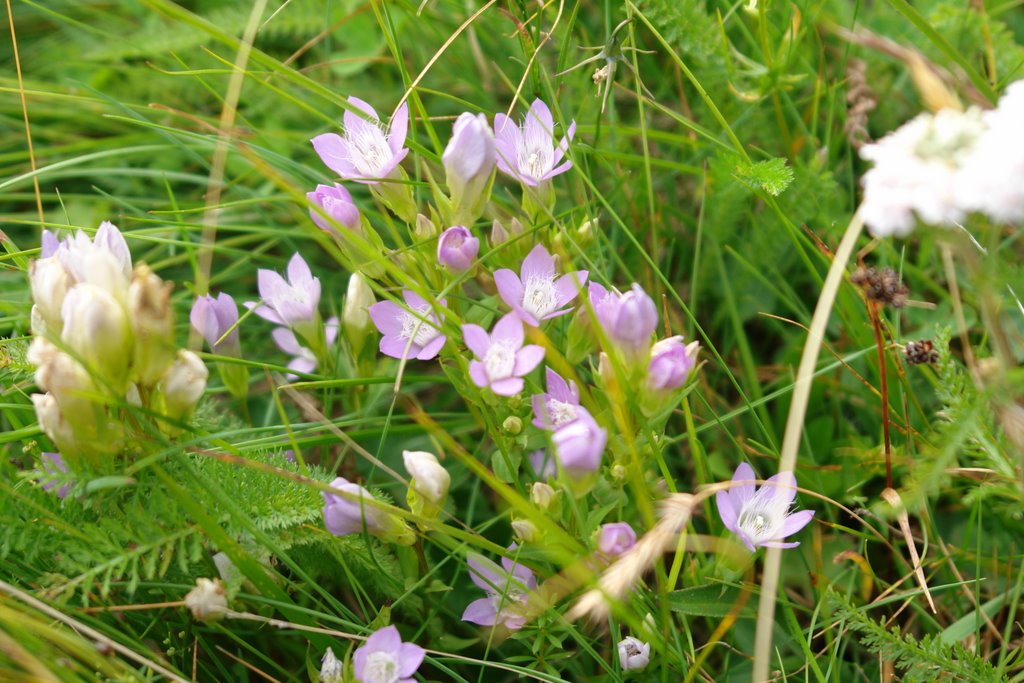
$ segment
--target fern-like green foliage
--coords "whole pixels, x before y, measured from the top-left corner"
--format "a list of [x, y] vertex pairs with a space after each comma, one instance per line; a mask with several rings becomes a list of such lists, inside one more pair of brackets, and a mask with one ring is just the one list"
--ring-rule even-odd
[[927, 635], [919, 639], [911, 634], [901, 634], [899, 627], [886, 628], [884, 619], [877, 622], [867, 616], [864, 611], [856, 608], [844, 597], [830, 589], [827, 595], [835, 610], [837, 618], [846, 623], [847, 628], [860, 634], [860, 642], [872, 652], [904, 671], [903, 680], [908, 683], [928, 681], [963, 681], [973, 683], [995, 683], [1007, 680], [1005, 676], [1000, 676], [994, 668], [984, 660], [977, 657], [960, 643], [944, 644], [938, 635]]

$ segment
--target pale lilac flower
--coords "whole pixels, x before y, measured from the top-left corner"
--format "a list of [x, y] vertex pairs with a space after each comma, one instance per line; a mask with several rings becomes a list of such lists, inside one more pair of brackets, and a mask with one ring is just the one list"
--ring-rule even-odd
[[438, 239], [437, 257], [440, 264], [456, 272], [466, 271], [472, 265], [478, 254], [480, 246], [479, 239], [473, 236], [471, 231], [463, 226], [453, 226], [442, 233]]
[[409, 151], [404, 147], [409, 121], [408, 104], [403, 102], [393, 116], [387, 129], [384, 128], [377, 113], [371, 105], [356, 97], [349, 97], [348, 102], [367, 115], [369, 120], [351, 111], [345, 111], [343, 116], [344, 128], [343, 137], [333, 133], [322, 134], [311, 140], [314, 148], [324, 163], [342, 178], [366, 184], [376, 184], [382, 179], [389, 177]]
[[534, 415], [532, 423], [539, 428], [551, 430], [559, 428], [573, 421], [577, 418], [579, 407], [579, 391], [574, 382], [568, 382], [556, 372], [549, 367], [546, 371], [546, 382], [547, 392], [533, 395], [532, 404]]
[[649, 388], [655, 391], [671, 391], [682, 387], [686, 382], [695, 366], [697, 354], [699, 350], [699, 342], [693, 342], [688, 345], [684, 344], [682, 336], [674, 336], [656, 342], [651, 349], [647, 375], [647, 383]]
[[556, 430], [552, 435], [553, 448], [559, 463], [572, 477], [596, 471], [600, 467], [601, 459], [607, 440], [607, 430], [601, 428], [587, 410], [581, 406], [577, 408], [577, 419]]
[[649, 643], [645, 643], [634, 637], [630, 636], [620, 641], [617, 646], [620, 665], [624, 671], [641, 670], [648, 666], [650, 658], [650, 647]]
[[792, 472], [782, 472], [771, 477], [758, 489], [755, 483], [757, 477], [749, 464], [743, 463], [736, 470], [732, 478], [733, 486], [716, 494], [717, 507], [725, 527], [739, 536], [742, 542], [753, 552], [757, 546], [785, 548], [797, 547], [800, 542], [782, 542], [783, 539], [797, 532], [809, 523], [814, 514], [813, 510], [804, 510], [794, 513], [789, 512], [796, 497], [796, 480]]
[[630, 290], [623, 294], [615, 290], [610, 291], [597, 283], [591, 282], [589, 286], [589, 298], [598, 322], [612, 341], [626, 352], [632, 354], [647, 350], [650, 346], [650, 339], [658, 325], [658, 311], [653, 301], [638, 284], [633, 284]]
[[462, 325], [465, 344], [479, 358], [470, 362], [469, 373], [475, 385], [482, 388], [489, 387], [496, 394], [504, 396], [514, 396], [522, 391], [524, 384], [523, 376], [532, 371], [543, 359], [545, 352], [543, 347], [536, 345], [524, 345], [524, 331], [522, 321], [511, 312], [496, 323], [490, 336], [481, 326], [472, 324]]
[[483, 114], [462, 113], [457, 119], [453, 127], [452, 136], [442, 156], [442, 160], [454, 210], [457, 215], [475, 217], [486, 199], [485, 193], [496, 163], [496, 155], [494, 135]]
[[[446, 339], [439, 328], [440, 322], [428, 303], [413, 291], [405, 290], [402, 295], [407, 307], [403, 307], [391, 301], [378, 302], [368, 308], [371, 319], [383, 336], [380, 342], [380, 352], [388, 356], [398, 358], [408, 357], [423, 360], [429, 360], [437, 356]], [[439, 305], [444, 306], [447, 302], [442, 299]]]
[[403, 643], [396, 627], [392, 625], [375, 631], [353, 654], [354, 673], [357, 681], [361, 683], [415, 683], [414, 675], [424, 659], [425, 650], [419, 646], [412, 643]]
[[535, 186], [572, 168], [571, 159], [559, 165], [567, 151], [576, 129], [576, 122], [572, 121], [560, 143], [555, 143], [553, 117], [547, 105], [539, 99], [534, 99], [521, 127], [502, 113], [495, 114], [495, 142], [497, 153], [497, 165], [499, 170], [529, 186]]
[[221, 292], [216, 299], [209, 295], [198, 297], [194, 303], [190, 313], [190, 321], [192, 326], [205, 340], [213, 353], [233, 357], [240, 357], [239, 333], [236, 326], [239, 318], [237, 304], [229, 294]]
[[[467, 559], [470, 570], [470, 577], [474, 584], [486, 592], [487, 597], [476, 600], [468, 605], [462, 616], [462, 620], [485, 626], [494, 626], [500, 624], [511, 630], [517, 630], [525, 626], [526, 619], [523, 609], [527, 602], [527, 594], [536, 588], [536, 581], [532, 571], [506, 557], [501, 558], [501, 567], [477, 553], [469, 553]], [[507, 550], [512, 553], [517, 546], [513, 543]]]
[[288, 282], [276, 272], [265, 269], [258, 269], [258, 288], [263, 303], [245, 302], [245, 306], [261, 317], [273, 323], [299, 329], [300, 334], [308, 334], [315, 325], [321, 290], [320, 279], [313, 276], [306, 263], [297, 252], [290, 260], [287, 267]]
[[541, 321], [569, 313], [571, 309], [565, 306], [576, 297], [581, 287], [586, 283], [588, 272], [583, 270], [565, 274], [557, 278], [554, 259], [543, 245], [538, 244], [531, 250], [522, 263], [519, 277], [511, 269], [500, 269], [494, 273], [494, 280], [501, 297], [516, 313], [523, 322], [532, 326], [539, 326]]
[[538, 450], [533, 452], [529, 455], [529, 459], [534, 471], [540, 478], [544, 479], [557, 476], [557, 464], [554, 455], [546, 450]]
[[60, 241], [49, 229], [44, 229], [41, 238], [41, 242], [40, 259], [48, 258], [55, 255], [60, 245]]
[[374, 504], [372, 494], [363, 487], [338, 476], [331, 484], [331, 488], [340, 490], [352, 495], [348, 496], [340, 496], [326, 491], [322, 492], [325, 503], [323, 510], [325, 525], [329, 532], [337, 536], [343, 536], [362, 532], [364, 525], [369, 533], [381, 533], [387, 530], [389, 524], [386, 511]]
[[603, 524], [600, 528], [598, 538], [598, 549], [605, 555], [611, 557], [617, 557], [628, 551], [636, 544], [637, 536], [635, 532], [629, 524], [624, 522]]
[[[51, 491], [64, 479], [63, 475], [67, 473], [68, 469], [59, 453], [43, 452], [41, 455], [41, 466], [42, 472], [48, 477], [42, 481], [42, 488], [47, 491]], [[71, 483], [64, 483], [54, 492], [57, 497], [63, 499], [67, 496], [71, 488]]]
[[[275, 328], [272, 332], [272, 338], [279, 349], [293, 357], [286, 367], [296, 373], [311, 374], [316, 368], [319, 362], [313, 352], [308, 348], [302, 345], [292, 330], [288, 328]], [[325, 341], [328, 348], [334, 345], [339, 331], [339, 321], [337, 317], [332, 317], [325, 322]], [[296, 374], [288, 375], [289, 380], [296, 379]]]
[[315, 224], [324, 231], [331, 233], [337, 232], [336, 227], [323, 217], [315, 207], [319, 207], [322, 212], [339, 224], [351, 230], [358, 230], [360, 226], [360, 213], [347, 189], [335, 182], [334, 186], [318, 184], [316, 190], [306, 194], [307, 200], [313, 205], [310, 209], [310, 215]]

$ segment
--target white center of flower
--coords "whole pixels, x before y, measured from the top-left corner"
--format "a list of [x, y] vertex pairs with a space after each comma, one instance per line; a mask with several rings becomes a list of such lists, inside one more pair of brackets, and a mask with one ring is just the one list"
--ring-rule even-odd
[[361, 680], [365, 683], [394, 683], [399, 680], [398, 663], [393, 655], [385, 652], [376, 651], [371, 653], [367, 656], [365, 666], [362, 673]]
[[364, 177], [371, 178], [382, 177], [384, 167], [394, 158], [391, 149], [387, 141], [384, 130], [379, 126], [367, 122], [367, 125], [359, 126], [355, 131], [346, 131], [346, 136], [350, 146], [351, 160], [355, 167]]
[[417, 309], [418, 316], [408, 312], [403, 312], [401, 318], [401, 328], [400, 337], [405, 340], [412, 339], [414, 344], [424, 347], [440, 335], [440, 331], [431, 324], [424, 320], [428, 307]]
[[575, 420], [578, 414], [576, 405], [551, 398], [547, 402], [547, 407], [548, 415], [553, 427], [560, 427]]
[[780, 534], [782, 525], [787, 515], [787, 509], [775, 501], [775, 491], [769, 489], [762, 489], [744, 505], [740, 513], [738, 521], [739, 527], [749, 536], [750, 540], [756, 544], [760, 542], [775, 540]]
[[557, 292], [554, 283], [554, 275], [546, 277], [538, 276], [530, 276], [525, 283], [522, 308], [535, 317], [538, 321], [557, 309], [559, 304]]
[[641, 650], [639, 646], [635, 640], [627, 640], [625, 643], [625, 650], [628, 657], [634, 657], [638, 656], [642, 654]]
[[542, 179], [553, 167], [553, 148], [550, 144], [546, 146], [526, 145], [517, 150], [517, 166], [522, 173], [536, 180]]
[[487, 377], [493, 381], [509, 378], [513, 375], [516, 351], [508, 341], [492, 343], [487, 351], [483, 361]]

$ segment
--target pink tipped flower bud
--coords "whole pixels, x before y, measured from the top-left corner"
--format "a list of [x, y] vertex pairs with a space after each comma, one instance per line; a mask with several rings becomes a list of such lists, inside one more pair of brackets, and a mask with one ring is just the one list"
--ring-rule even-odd
[[634, 357], [650, 348], [650, 339], [658, 325], [658, 312], [654, 302], [639, 285], [634, 283], [629, 291], [623, 294], [614, 290], [610, 291], [596, 283], [591, 283], [589, 289], [590, 300], [599, 323], [611, 340], [627, 354]]
[[480, 244], [479, 239], [473, 236], [470, 230], [463, 226], [453, 226], [442, 233], [438, 240], [438, 260], [440, 264], [455, 272], [461, 272], [467, 270], [473, 263], [479, 252]]
[[337, 228], [331, 221], [356, 232], [360, 229], [360, 213], [347, 189], [340, 184], [328, 185], [319, 184], [315, 191], [307, 193], [307, 198], [311, 204], [310, 215], [315, 224], [323, 230], [329, 233], [337, 232]]
[[442, 156], [455, 215], [464, 220], [473, 220], [481, 211], [489, 193], [489, 186], [496, 163], [496, 151], [494, 135], [484, 114], [463, 113], [456, 120], [451, 138]]
[[693, 342], [688, 345], [684, 345], [682, 336], [674, 336], [658, 341], [651, 349], [647, 377], [647, 383], [649, 388], [655, 391], [672, 391], [684, 386], [692, 371], [695, 366], [700, 342]]
[[598, 536], [598, 550], [609, 557], [616, 557], [622, 555], [633, 547], [637, 540], [636, 533], [628, 523], [620, 522], [601, 525]]
[[596, 471], [600, 466], [603, 453], [607, 440], [607, 431], [599, 426], [592, 416], [580, 406], [577, 419], [561, 427], [553, 433], [552, 440], [556, 455], [563, 468], [571, 474], [576, 476]]

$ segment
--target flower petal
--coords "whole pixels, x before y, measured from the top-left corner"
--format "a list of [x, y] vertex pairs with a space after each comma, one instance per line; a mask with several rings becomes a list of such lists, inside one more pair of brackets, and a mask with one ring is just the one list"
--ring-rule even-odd
[[402, 307], [391, 301], [381, 301], [368, 307], [368, 312], [378, 331], [385, 335], [399, 335], [402, 329], [402, 317], [406, 312]]
[[415, 356], [420, 360], [430, 360], [437, 356], [446, 341], [446, 335], [439, 335], [425, 345]]
[[812, 510], [802, 510], [788, 516], [784, 522], [780, 536], [782, 538], [788, 537], [804, 528], [811, 520], [816, 512]]
[[529, 253], [523, 261], [521, 269], [521, 279], [524, 283], [532, 277], [549, 278], [553, 276], [555, 272], [555, 266], [554, 259], [543, 245], [538, 243]]
[[510, 307], [514, 307], [521, 304], [524, 294], [524, 288], [519, 276], [509, 269], [500, 269], [494, 273], [493, 277], [500, 296], [505, 303]]
[[544, 101], [538, 98], [533, 101], [525, 118], [523, 129], [523, 136], [527, 143], [553, 149], [554, 145], [554, 121], [550, 110]]
[[408, 102], [404, 101], [397, 109], [389, 122], [388, 138], [388, 143], [393, 154], [397, 156], [405, 145], [409, 122], [409, 115]]
[[280, 327], [272, 330], [272, 338], [278, 347], [287, 354], [294, 356], [299, 356], [304, 350], [294, 333], [290, 328]]
[[413, 643], [402, 643], [399, 649], [398, 656], [398, 675], [404, 678], [410, 677], [414, 674], [421, 664], [425, 655], [425, 650], [421, 647]]
[[796, 488], [796, 479], [792, 472], [787, 472], [778, 473], [768, 478], [762, 486], [770, 486], [774, 492], [774, 496], [773, 500], [774, 504], [785, 510], [788, 509], [795, 499], [797, 491]]
[[559, 308], [560, 307], [573, 300], [585, 285], [588, 277], [588, 271], [582, 270], [572, 273], [568, 273], [558, 278], [554, 283]]
[[341, 177], [359, 176], [358, 172], [352, 163], [348, 143], [340, 136], [334, 133], [326, 133], [314, 137], [311, 141], [315, 151], [325, 165]]
[[515, 396], [522, 392], [524, 385], [524, 380], [519, 377], [511, 377], [496, 381], [491, 384], [491, 389], [496, 395], [505, 396]]
[[737, 511], [733, 502], [732, 497], [728, 491], [722, 490], [717, 492], [715, 497], [717, 508], [723, 524], [730, 532], [737, 533]]
[[729, 490], [738, 509], [754, 495], [756, 486], [755, 482], [757, 477], [749, 463], [743, 462], [735, 471], [731, 481], [734, 482], [745, 482], [745, 483], [732, 486]]
[[391, 625], [375, 632], [368, 637], [363, 647], [369, 652], [384, 652], [397, 654], [402, 643], [400, 634], [395, 626]]
[[545, 354], [545, 350], [542, 346], [536, 345], [526, 345], [517, 352], [515, 361], [514, 374], [520, 376], [526, 375], [539, 365], [544, 358]]
[[382, 354], [399, 359], [406, 357], [407, 353], [409, 357], [416, 357], [423, 349], [414, 343], [410, 344], [408, 339], [403, 338], [397, 335], [385, 335], [380, 342], [379, 349]]
[[473, 324], [462, 325], [463, 339], [468, 348], [480, 359], [484, 358], [490, 345], [490, 339], [486, 331], [480, 326]]
[[481, 388], [485, 388], [489, 385], [489, 381], [484, 364], [479, 361], [474, 360], [469, 362], [469, 373], [471, 378], [475, 385]]
[[489, 626], [495, 625], [498, 613], [494, 598], [481, 598], [470, 603], [465, 610], [461, 618], [462, 620], [480, 625]]
[[516, 350], [522, 347], [524, 339], [524, 330], [522, 321], [513, 313], [508, 313], [498, 320], [493, 329], [490, 338], [492, 343], [499, 343], [506, 344], [512, 349]]
[[346, 109], [343, 115], [343, 121], [347, 137], [350, 137], [368, 126], [374, 126], [380, 122], [380, 118], [375, 109], [368, 103], [361, 99], [351, 95], [346, 101], [356, 109], [366, 114], [366, 117], [361, 116], [357, 113]]
[[467, 563], [469, 567], [470, 579], [480, 588], [491, 593], [500, 593], [507, 582], [507, 574], [494, 562], [476, 553], [467, 553]]

